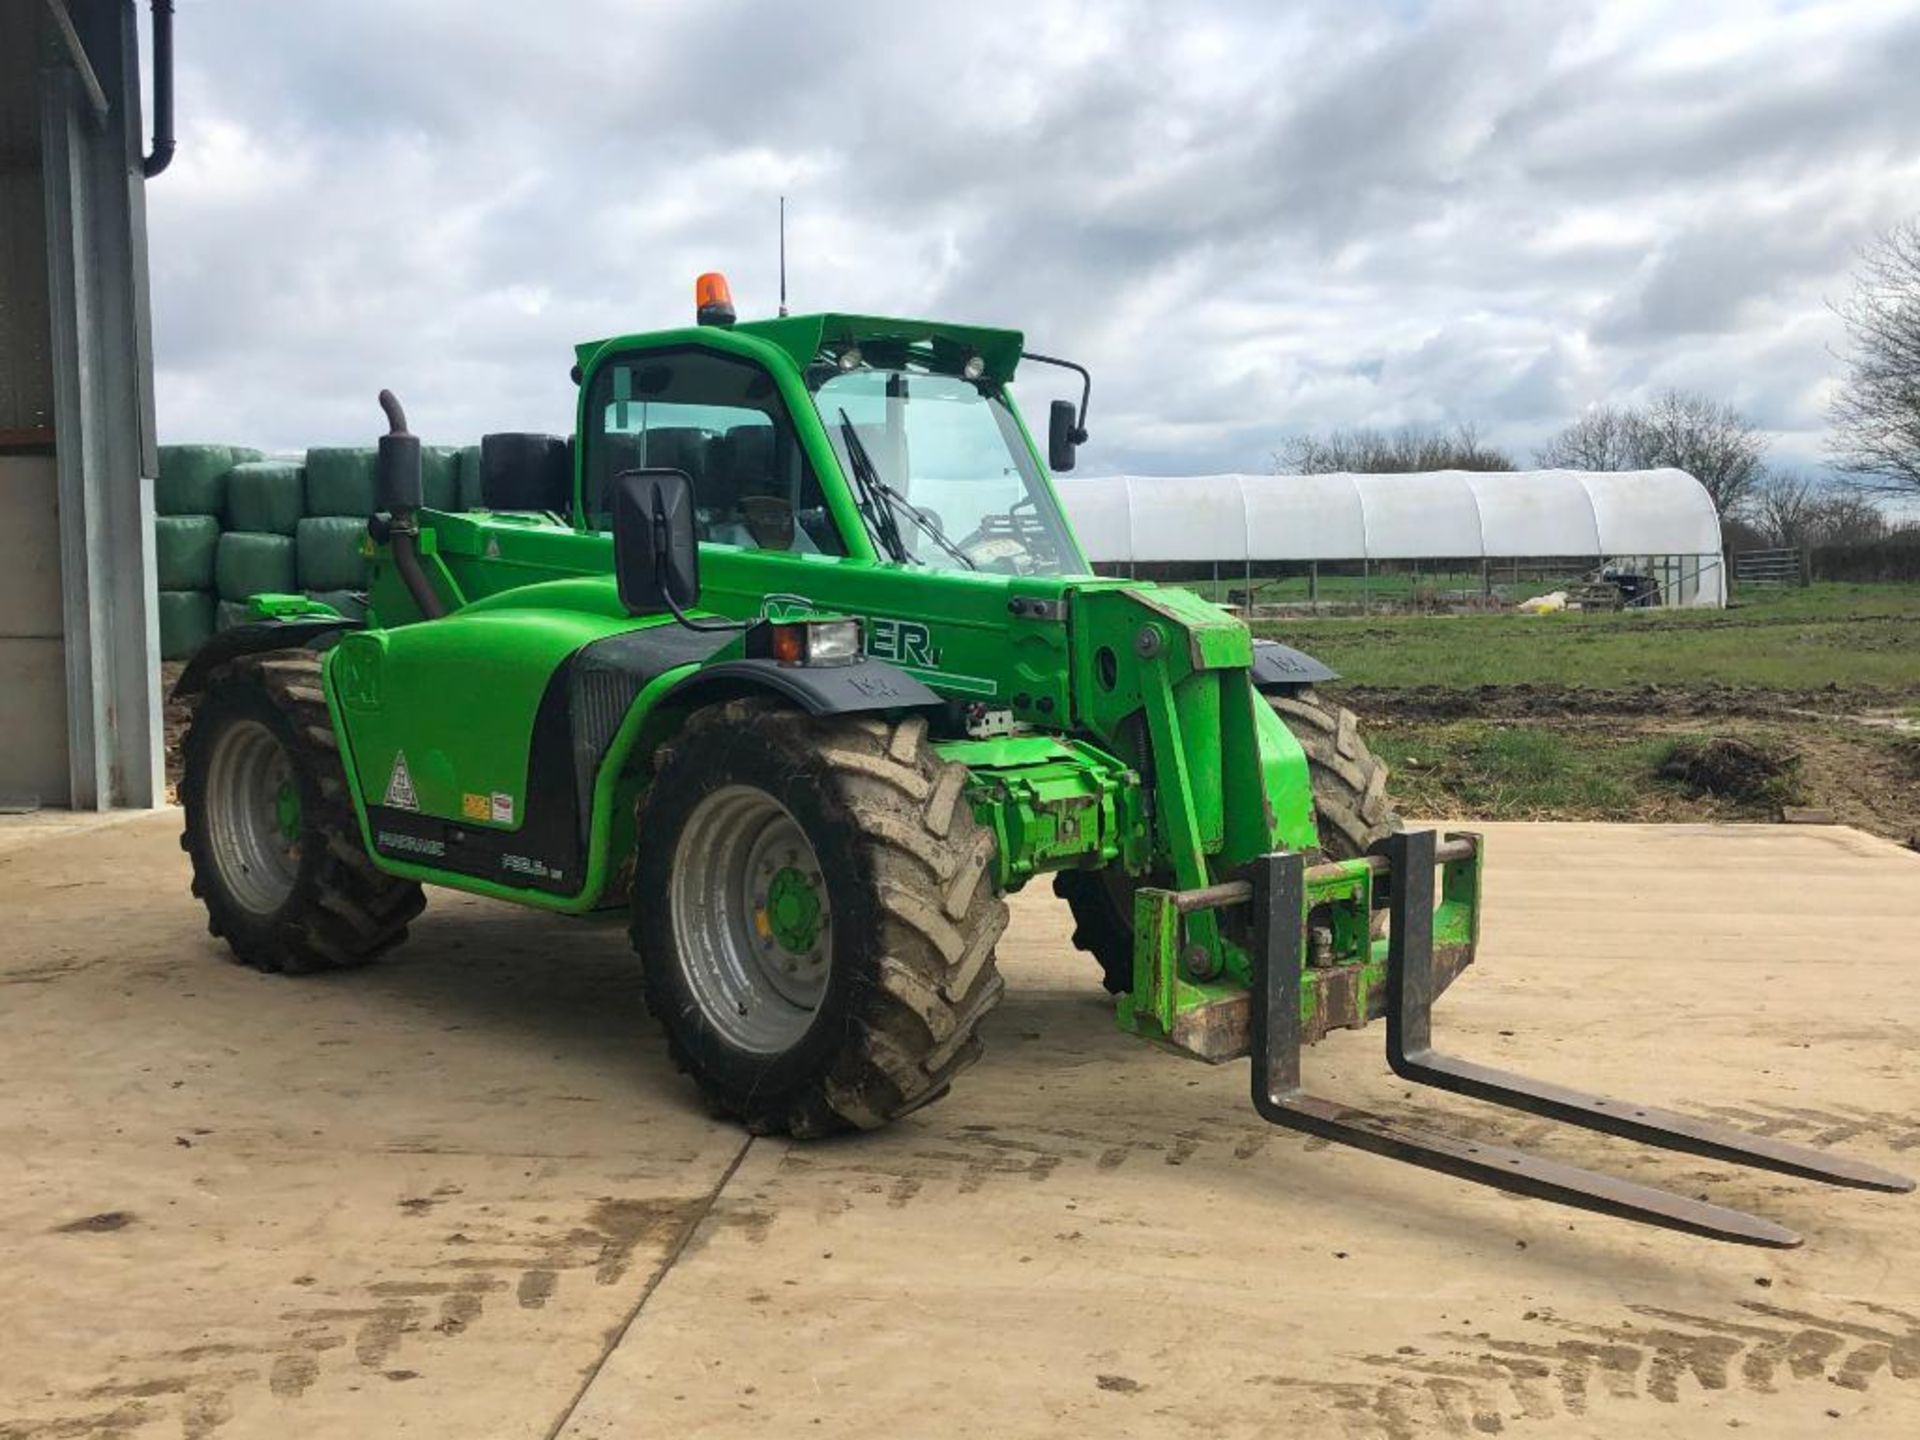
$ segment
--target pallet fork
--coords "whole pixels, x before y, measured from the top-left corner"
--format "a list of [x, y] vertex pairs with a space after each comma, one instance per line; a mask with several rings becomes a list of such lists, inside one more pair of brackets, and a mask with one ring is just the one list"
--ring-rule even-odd
[[[1254, 908], [1250, 1035], [1253, 1107], [1269, 1122], [1503, 1190], [1721, 1240], [1777, 1248], [1799, 1245], [1798, 1234], [1767, 1219], [1499, 1146], [1447, 1137], [1316, 1096], [1301, 1086], [1301, 999], [1306, 870], [1302, 853], [1284, 852], [1265, 855], [1248, 867], [1251, 890], [1228, 885], [1180, 896], [1183, 910], [1250, 900]], [[1584, 1093], [1452, 1056], [1432, 1047], [1434, 869], [1443, 854], [1431, 830], [1395, 834], [1383, 844], [1390, 925], [1387, 970], [1386, 1054], [1393, 1073], [1407, 1080], [1673, 1150], [1851, 1187], [1891, 1192], [1912, 1191], [1914, 1180], [1878, 1167], [1651, 1106]], [[1449, 836], [1449, 850], [1471, 838]]]

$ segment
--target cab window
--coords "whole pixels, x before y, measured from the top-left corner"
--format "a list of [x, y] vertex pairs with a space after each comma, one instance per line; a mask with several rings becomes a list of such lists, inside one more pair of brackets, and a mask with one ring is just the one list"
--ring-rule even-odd
[[702, 541], [745, 548], [840, 555], [846, 552], [771, 376], [750, 361], [692, 348], [639, 354], [611, 361], [596, 373], [587, 408], [591, 424], [584, 510], [595, 529], [610, 528], [610, 482], [623, 470], [666, 466], [684, 471], [693, 483], [697, 533]]

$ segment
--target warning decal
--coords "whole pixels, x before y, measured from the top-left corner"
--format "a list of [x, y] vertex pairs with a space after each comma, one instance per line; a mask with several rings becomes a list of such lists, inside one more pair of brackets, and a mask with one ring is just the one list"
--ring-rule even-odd
[[390, 808], [418, 811], [419, 805], [404, 753], [397, 751], [394, 760], [383, 803]]

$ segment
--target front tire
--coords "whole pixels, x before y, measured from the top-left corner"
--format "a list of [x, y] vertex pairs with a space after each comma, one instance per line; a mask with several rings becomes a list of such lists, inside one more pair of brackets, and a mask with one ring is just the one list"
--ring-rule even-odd
[[807, 1137], [879, 1126], [937, 1098], [980, 1053], [977, 1026], [1003, 993], [993, 953], [1008, 916], [990, 878], [993, 837], [977, 824], [964, 797], [965, 769], [941, 761], [930, 746], [923, 717], [815, 719], [762, 700], [740, 700], [697, 712], [657, 759], [656, 776], [639, 803], [632, 936], [643, 965], [649, 1009], [666, 1031], [672, 1054], [719, 1111], [755, 1131]]
[[[1377, 843], [1403, 827], [1387, 795], [1388, 766], [1373, 755], [1359, 735], [1357, 719], [1349, 709], [1326, 702], [1309, 686], [1266, 695], [1266, 700], [1301, 745], [1307, 758], [1320, 846], [1310, 860], [1354, 858], [1368, 853]], [[1140, 882], [1118, 870], [1059, 872], [1054, 879], [1055, 894], [1068, 902], [1074, 920], [1073, 945], [1092, 954], [1101, 967], [1104, 986], [1112, 994], [1124, 993], [1132, 989], [1132, 894]]]
[[362, 845], [322, 687], [318, 655], [298, 649], [246, 656], [215, 670], [198, 702], [185, 741], [181, 796], [187, 819], [181, 843], [193, 866], [192, 891], [207, 907], [210, 933], [225, 940], [239, 962], [262, 971], [293, 974], [352, 967], [369, 962], [401, 942], [425, 903], [420, 885], [381, 873]]

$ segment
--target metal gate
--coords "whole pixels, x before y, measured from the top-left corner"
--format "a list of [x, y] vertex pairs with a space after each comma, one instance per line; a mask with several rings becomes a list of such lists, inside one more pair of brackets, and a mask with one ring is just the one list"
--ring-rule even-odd
[[1735, 553], [1735, 584], [1738, 588], [1799, 586], [1807, 582], [1799, 548], [1780, 548]]

